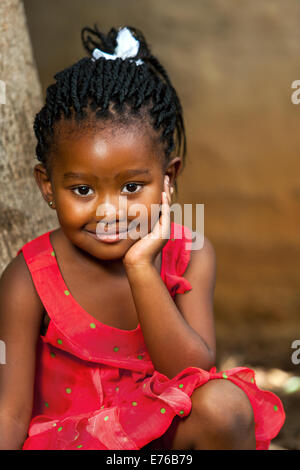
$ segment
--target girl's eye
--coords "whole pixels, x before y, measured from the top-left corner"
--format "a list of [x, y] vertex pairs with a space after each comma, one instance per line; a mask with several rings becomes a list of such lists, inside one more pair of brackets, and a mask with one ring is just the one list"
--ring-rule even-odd
[[128, 193], [134, 193], [138, 191], [135, 191], [135, 189], [137, 186], [141, 186], [142, 188], [142, 185], [137, 183], [128, 183], [123, 187], [126, 188], [124, 187], [129, 187], [129, 189]]
[[71, 188], [73, 189], [71, 190], [75, 192], [76, 190], [81, 191], [83, 191], [83, 193], [77, 194], [79, 193], [75, 193], [76, 195], [83, 196], [88, 196], [91, 194], [88, 194], [85, 192], [89, 190], [92, 189], [87, 186], [81, 185], [83, 186], [79, 186], [75, 188]]

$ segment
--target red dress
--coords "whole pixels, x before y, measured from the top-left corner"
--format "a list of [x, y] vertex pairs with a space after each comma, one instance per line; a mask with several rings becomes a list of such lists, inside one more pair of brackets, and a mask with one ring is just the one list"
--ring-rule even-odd
[[[281, 400], [273, 392], [260, 390], [256, 385], [254, 371], [246, 367], [236, 367], [229, 370], [217, 372], [215, 366], [209, 371], [194, 367], [188, 367], [171, 379], [155, 370], [146, 348], [140, 325], [135, 330], [123, 330], [103, 324], [84, 310], [72, 296], [62, 277], [49, 236], [49, 231], [25, 244], [17, 254], [22, 251], [37, 292], [50, 318], [50, 322], [46, 334], [39, 337], [37, 356], [34, 403], [31, 421], [23, 449], [85, 449], [138, 450], [165, 434], [175, 417], [185, 418], [191, 411], [191, 396], [194, 390], [211, 379], [222, 378], [228, 379], [244, 390], [252, 405], [255, 417], [256, 449], [268, 449], [270, 442], [279, 432], [285, 420], [285, 414]], [[183, 275], [190, 259], [191, 233], [187, 226], [182, 232], [182, 225], [172, 223], [170, 238], [162, 250], [161, 277], [173, 299], [176, 293], [182, 293], [193, 288]], [[183, 238], [177, 238], [178, 232], [183, 234]]]

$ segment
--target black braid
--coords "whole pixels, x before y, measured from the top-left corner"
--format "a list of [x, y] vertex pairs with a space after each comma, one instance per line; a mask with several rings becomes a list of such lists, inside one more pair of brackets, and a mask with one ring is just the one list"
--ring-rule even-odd
[[[155, 130], [161, 129], [160, 140], [164, 143], [165, 165], [169, 160], [171, 152], [177, 150], [177, 155], [182, 157], [183, 166], [185, 165], [186, 145], [186, 140], [182, 108], [179, 99], [166, 71], [157, 58], [153, 56], [142, 33], [135, 28], [127, 26], [140, 44], [138, 54], [134, 59], [125, 59], [107, 60], [102, 57], [94, 61], [89, 57], [84, 57], [76, 63], [55, 75], [56, 83], [52, 84], [47, 88], [45, 105], [35, 117], [34, 126], [34, 131], [38, 141], [36, 148], [36, 154], [39, 161], [43, 163], [50, 175], [49, 157], [55, 144], [53, 137], [54, 131], [54, 124], [63, 117], [69, 119], [73, 114], [79, 126], [92, 125], [90, 120], [84, 121], [88, 116], [87, 110], [96, 111], [96, 119], [108, 119], [128, 124], [142, 108], [148, 113], [148, 121]], [[107, 53], [114, 53], [118, 31], [112, 27], [107, 35], [101, 33], [95, 23], [94, 30], [88, 27], [82, 28], [81, 35], [84, 48], [91, 55], [96, 47]], [[145, 63], [138, 65], [134, 62], [139, 58]]]

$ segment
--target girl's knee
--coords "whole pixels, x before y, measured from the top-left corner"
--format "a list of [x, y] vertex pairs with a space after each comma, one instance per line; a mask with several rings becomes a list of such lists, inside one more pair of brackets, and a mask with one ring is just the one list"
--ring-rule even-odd
[[202, 386], [195, 391], [192, 397], [192, 409], [193, 417], [201, 426], [205, 424], [207, 431], [217, 435], [231, 435], [237, 437], [255, 430], [254, 429], [254, 416], [252, 406], [245, 392], [236, 385], [228, 380], [224, 379], [213, 379]]

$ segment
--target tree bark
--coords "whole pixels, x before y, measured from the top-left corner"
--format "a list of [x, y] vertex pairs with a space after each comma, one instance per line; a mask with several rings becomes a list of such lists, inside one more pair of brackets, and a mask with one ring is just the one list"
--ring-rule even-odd
[[23, 4], [20, 0], [1, 0], [0, 7], [0, 130], [0, 273], [26, 242], [45, 232], [57, 226], [56, 213], [48, 207], [42, 197], [33, 175], [33, 167], [38, 161], [35, 155], [36, 140], [33, 129], [33, 123], [35, 115], [43, 105], [41, 88], [32, 51]]

